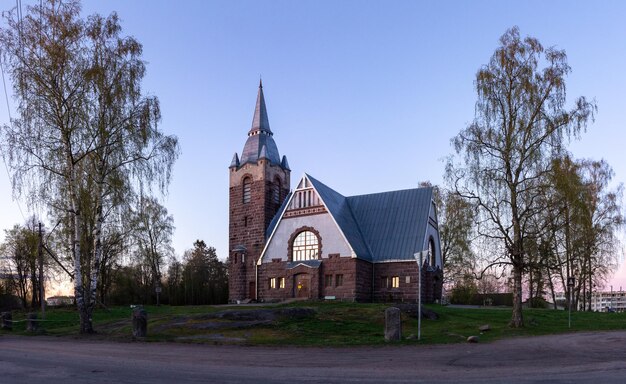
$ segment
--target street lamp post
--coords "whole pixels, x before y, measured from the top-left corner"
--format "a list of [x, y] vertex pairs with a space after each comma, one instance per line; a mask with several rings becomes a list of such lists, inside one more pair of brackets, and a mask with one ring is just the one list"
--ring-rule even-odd
[[424, 253], [429, 251], [422, 251], [414, 254], [415, 259], [418, 264], [418, 331], [417, 338], [419, 342], [421, 339], [421, 307], [422, 285], [421, 277], [422, 275], [422, 269], [423, 257]]

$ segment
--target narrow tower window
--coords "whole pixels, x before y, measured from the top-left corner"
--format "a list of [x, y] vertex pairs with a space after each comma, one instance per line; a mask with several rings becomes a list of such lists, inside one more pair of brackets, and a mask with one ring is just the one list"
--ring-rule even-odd
[[243, 203], [249, 203], [251, 198], [251, 182], [249, 177], [246, 177], [243, 181]]

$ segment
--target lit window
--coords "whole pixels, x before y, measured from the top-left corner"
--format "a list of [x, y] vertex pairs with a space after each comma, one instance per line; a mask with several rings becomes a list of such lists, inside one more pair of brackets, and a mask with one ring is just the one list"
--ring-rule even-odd
[[393, 278], [392, 276], [392, 288], [399, 288], [400, 280], [398, 276], [394, 276]]
[[282, 276], [279, 280], [279, 288], [284, 289], [285, 287], [285, 278], [283, 277]]
[[276, 289], [276, 280], [278, 279], [274, 278], [270, 278], [269, 281], [269, 288], [272, 289]]
[[313, 232], [309, 231], [303, 231], [297, 235], [293, 242], [293, 255], [292, 260], [295, 261], [313, 260], [318, 259], [319, 245], [317, 236]]
[[251, 199], [251, 183], [250, 178], [246, 177], [243, 181], [243, 203], [249, 203]]
[[341, 274], [337, 274], [335, 277], [335, 286], [338, 287], [338, 286], [342, 286], [343, 282], [343, 275]]

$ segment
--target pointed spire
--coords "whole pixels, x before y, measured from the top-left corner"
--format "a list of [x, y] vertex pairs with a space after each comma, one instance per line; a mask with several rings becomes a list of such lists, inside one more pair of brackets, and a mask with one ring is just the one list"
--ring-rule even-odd
[[240, 163], [239, 158], [237, 153], [235, 153], [231, 162], [231, 166], [230, 164], [229, 168], [238, 167], [239, 167]]
[[270, 128], [269, 123], [263, 92], [262, 80], [260, 80], [258, 93], [254, 115], [251, 129], [248, 134], [250, 135], [257, 134], [260, 132], [264, 132], [272, 135], [272, 132]]
[[283, 169], [285, 169], [290, 170], [286, 155], [283, 155], [281, 165]]

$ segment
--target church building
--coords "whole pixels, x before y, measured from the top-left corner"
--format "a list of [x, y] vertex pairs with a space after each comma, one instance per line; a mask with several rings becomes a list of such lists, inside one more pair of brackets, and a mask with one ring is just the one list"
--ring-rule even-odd
[[424, 255], [421, 271], [422, 297], [423, 302], [433, 302], [441, 298], [443, 275], [436, 207], [433, 200], [433, 190], [429, 187], [353, 196], [344, 196], [310, 175], [304, 174], [298, 182], [296, 189], [290, 192], [290, 169], [285, 155], [281, 158], [269, 124], [262, 84], [260, 84], [251, 128], [240, 158], [236, 152], [230, 165], [229, 216], [229, 302], [286, 300], [291, 298], [314, 299], [330, 299], [365, 302], [380, 301], [417, 302], [419, 269], [414, 254]]

